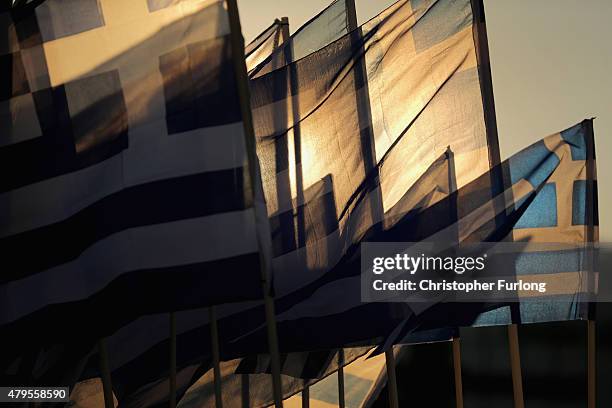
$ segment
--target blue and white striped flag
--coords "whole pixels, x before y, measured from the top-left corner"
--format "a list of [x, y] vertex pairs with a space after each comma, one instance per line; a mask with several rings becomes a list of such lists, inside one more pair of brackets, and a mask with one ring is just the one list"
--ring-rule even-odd
[[62, 343], [76, 340], [70, 330], [76, 325], [80, 326], [82, 342], [110, 332], [138, 315], [262, 297], [260, 262], [269, 248], [269, 230], [259, 177], [248, 169], [257, 167], [248, 151], [233, 59], [245, 57], [233, 55], [229, 19], [224, 0], [84, 0], [74, 1], [46, 0], [10, 10], [1, 9], [0, 24], [9, 41], [1, 45], [0, 144], [0, 237], [3, 267], [0, 276], [0, 331], [6, 353], [14, 353], [15, 358], [0, 360], [10, 374], [29, 372], [11, 365], [21, 348], [35, 347], [41, 341]]
[[327, 7], [299, 28], [288, 38], [262, 59], [255, 65], [250, 64], [247, 57], [247, 65], [250, 77], [255, 78], [285, 66], [317, 51], [332, 43], [345, 35], [349, 32], [349, 13], [346, 0], [333, 0]]
[[276, 19], [274, 22], [247, 45], [245, 47], [245, 55], [247, 72], [250, 72], [271, 55], [282, 45], [285, 39], [283, 37], [283, 21]]
[[[517, 153], [456, 193], [457, 221], [435, 234], [440, 234], [451, 229], [458, 235], [459, 242], [483, 242], [513, 241], [521, 243], [521, 252], [514, 255], [513, 276], [518, 280], [547, 283], [546, 293], [517, 290], [514, 304], [507, 305], [491, 304], [488, 311], [482, 310], [483, 305], [459, 304], [443, 304], [435, 306], [415, 319], [420, 328], [457, 327], [588, 319], [592, 301], [597, 291], [597, 272], [592, 257], [591, 245], [598, 241], [597, 191], [592, 120], [586, 120], [574, 126], [539, 141]], [[497, 194], [491, 199], [484, 199], [479, 183], [485, 183], [495, 180]]]

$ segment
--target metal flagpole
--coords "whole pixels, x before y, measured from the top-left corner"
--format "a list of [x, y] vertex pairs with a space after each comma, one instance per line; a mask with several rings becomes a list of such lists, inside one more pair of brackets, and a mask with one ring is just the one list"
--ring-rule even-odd
[[114, 401], [110, 368], [108, 360], [108, 356], [105, 339], [100, 339], [98, 344], [99, 352], [99, 366], [101, 374], [101, 378], [103, 387], [104, 404], [105, 408], [114, 408]]
[[176, 357], [177, 346], [176, 319], [174, 311], [169, 314], [170, 341], [169, 346], [169, 357], [170, 361], [169, 368], [170, 372], [169, 377], [169, 408], [175, 408], [177, 403], [176, 398], [177, 384], [176, 380], [177, 370], [177, 355]]
[[[244, 127], [245, 139], [249, 161], [249, 170], [252, 186], [257, 186], [256, 165], [257, 159], [255, 151], [255, 139], [250, 102], [250, 95], [244, 53], [244, 40], [242, 36], [238, 9], [236, 0], [226, 0], [231, 33], [230, 33], [232, 52], [237, 88], [239, 95], [242, 118]], [[265, 311], [269, 351], [271, 360], [271, 367], [275, 405], [276, 408], [282, 408], [282, 386], [280, 374], [280, 359], [273, 298], [271, 296], [271, 290], [268, 274], [270, 265], [264, 256], [260, 256], [260, 269]], [[267, 223], [267, 219], [260, 221]]]
[[214, 386], [216, 408], [222, 408], [223, 404], [222, 395], [222, 380], [220, 366], [220, 362], [219, 339], [216, 315], [214, 306], [209, 306], [209, 320], [211, 341], [212, 357], [213, 362]]

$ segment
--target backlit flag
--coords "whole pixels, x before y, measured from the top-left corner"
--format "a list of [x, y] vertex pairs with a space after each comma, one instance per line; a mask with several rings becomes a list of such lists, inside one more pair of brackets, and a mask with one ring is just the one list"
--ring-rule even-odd
[[[548, 137], [524, 150], [508, 160], [509, 177], [513, 187], [527, 180], [534, 188], [540, 183], [533, 201], [515, 225], [509, 237], [513, 241], [527, 243], [556, 243], [561, 244], [549, 251], [530, 251], [528, 247], [515, 262], [516, 278], [529, 282], [534, 281], [547, 283], [547, 292], [543, 294], [518, 293], [518, 298], [530, 297], [525, 301], [480, 315], [473, 325], [484, 325], [574, 320], [593, 318], [590, 311], [597, 292], [597, 273], [606, 271], [599, 271], [590, 245], [599, 241], [597, 179], [595, 157], [595, 146], [592, 120], [586, 120], [581, 123]], [[544, 164], [537, 170], [531, 169], [527, 163], [533, 163], [538, 161]], [[562, 250], [562, 244], [568, 244], [569, 249]], [[520, 199], [515, 196], [515, 202], [520, 203]]]
[[314, 17], [303, 25], [285, 42], [256, 66], [251, 69], [247, 59], [247, 65], [249, 68], [249, 76], [252, 78], [261, 76], [289, 64], [314, 52], [319, 50], [337, 40], [349, 32], [349, 14], [345, 0], [335, 0]]
[[[264, 407], [272, 405], [274, 401], [271, 394], [271, 377], [269, 373], [269, 355], [260, 355], [255, 358], [249, 358], [245, 365], [245, 360], [232, 360], [222, 364], [222, 377], [223, 405], [229, 407], [240, 407], [244, 406], [259, 407]], [[283, 398], [288, 398], [302, 390], [305, 385], [313, 385], [326, 378], [338, 378], [335, 374], [338, 366], [338, 355], [337, 350], [331, 351], [318, 351], [286, 354], [282, 356], [283, 372]], [[193, 407], [215, 407], [215, 400], [212, 388], [213, 377], [211, 370], [197, 381], [187, 392], [178, 406], [184, 408]], [[354, 348], [349, 350], [345, 355], [345, 363], [351, 365], [363, 360], [363, 356], [370, 348]], [[355, 385], [351, 380], [347, 385], [347, 392], [351, 392], [355, 387], [355, 394], [361, 396], [361, 390], [365, 382], [374, 385], [374, 377], [370, 382], [370, 377], [360, 370], [354, 370], [360, 372], [363, 382]], [[292, 404], [291, 398], [283, 404]]]
[[[345, 406], [350, 407], [367, 407], [372, 405], [376, 401], [386, 382], [385, 355], [379, 355], [371, 358], [364, 356], [348, 365], [344, 369], [344, 392]], [[338, 379], [337, 375], [332, 374], [310, 386], [309, 391], [309, 406], [313, 408], [327, 408], [339, 406], [338, 383]], [[284, 407], [289, 407], [298, 408], [303, 406], [302, 394], [296, 394], [284, 402]]]
[[[399, 1], [362, 27], [293, 63], [251, 80], [252, 107], [266, 201], [271, 220], [276, 292], [282, 308], [282, 297], [318, 279], [328, 279], [324, 276], [347, 253], [358, 246], [368, 230], [385, 225], [385, 214], [395, 209], [404, 195], [450, 145], [453, 152], [457, 186], [460, 187], [489, 170], [489, 148], [485, 123], [474, 31], [473, 17], [470, 0]], [[331, 282], [326, 293], [320, 294], [330, 301], [340, 282]], [[334, 310], [333, 306], [319, 303], [320, 314]], [[446, 195], [438, 193], [430, 205]]]
[[[519, 237], [522, 242], [572, 244], [571, 249], [531, 252], [528, 248], [518, 256], [512, 278], [548, 282], [547, 293], [517, 291], [514, 305], [500, 308], [501, 304], [461, 303], [420, 304], [392, 303], [360, 303], [360, 283], [354, 272], [360, 269], [359, 251], [347, 255], [323, 277], [277, 300], [277, 319], [281, 349], [295, 351], [310, 347], [330, 348], [349, 343], [371, 344], [380, 343], [376, 336], [387, 336], [386, 345], [398, 343], [409, 331], [478, 325], [506, 324], [511, 321], [532, 322], [583, 319], [588, 317], [589, 302], [597, 288], [589, 261], [589, 251], [576, 251], [575, 247], [585, 246], [597, 239], [597, 195], [593, 156], [588, 154], [588, 146], [593, 146], [592, 121], [585, 121], [564, 131], [546, 138], [523, 150], [446, 197], [431, 202], [432, 194], [416, 194], [416, 187], [439, 194], [444, 192], [443, 176], [449, 175], [449, 161], [438, 159], [399, 203], [412, 201], [419, 203], [390, 225], [369, 230], [365, 239], [370, 242], [417, 242], [421, 241], [448, 242], [448, 237], [455, 236], [458, 243], [496, 242]], [[237, 340], [234, 347], [246, 348], [265, 339], [261, 324], [259, 330]], [[317, 337], [317, 327], [326, 335]], [[415, 314], [415, 307], [422, 309]], [[420, 196], [427, 199], [414, 200]]]
[[[412, 208], [399, 218], [396, 211], [387, 212], [386, 219], [391, 221], [379, 230], [373, 229], [367, 234], [368, 241], [439, 241], [439, 237], [456, 236], [458, 242], [497, 242], [512, 237], [526, 242], [584, 244], [597, 239], [597, 200], [594, 164], [592, 122], [586, 121], [533, 144], [451, 194], [446, 194], [452, 161], [439, 158], [397, 204], [404, 210]], [[548, 282], [549, 292], [537, 295], [518, 291], [516, 295], [517, 303], [511, 306], [497, 304], [445, 303], [434, 306], [419, 314], [412, 313], [408, 304], [404, 309], [402, 325], [402, 304], [359, 304], [359, 278], [351, 276], [350, 271], [359, 270], [359, 257], [345, 257], [322, 279], [277, 300], [277, 319], [281, 348], [287, 351], [317, 349], [348, 344], [381, 344], [381, 336], [387, 335], [386, 343], [409, 344], [449, 340], [457, 333], [453, 327], [507, 324], [514, 321], [529, 322], [587, 319], [589, 302], [597, 288], [583, 253], [574, 251], [531, 252], [527, 249], [516, 261], [516, 278]], [[265, 331], [261, 321], [259, 329], [229, 343], [225, 351], [230, 356], [233, 350], [256, 352], [263, 350]], [[229, 315], [218, 322], [222, 334], [229, 335], [240, 321], [238, 315]], [[333, 379], [325, 379], [316, 400], [329, 403], [337, 397], [326, 384], [332, 384]]]
[[[360, 29], [287, 66], [257, 74], [251, 82], [252, 103], [265, 191], [273, 232], [275, 284], [281, 348], [288, 352], [338, 347], [356, 341], [372, 344], [384, 339], [411, 311], [396, 305], [362, 305], [359, 298], [359, 264], [354, 255], [362, 238], [382, 228], [400, 240], [424, 238], [438, 227], [450, 224], [448, 208], [437, 225], [428, 217], [415, 220], [411, 217], [442, 200], [437, 210], [448, 205], [449, 186], [448, 165], [444, 152], [449, 144], [455, 153], [455, 160], [460, 187], [489, 169], [489, 153], [476, 52], [472, 11], [469, 1], [442, 1], [416, 2], [400, 1]], [[228, 316], [219, 320], [222, 349], [223, 358], [235, 358], [245, 354], [265, 352], [260, 307], [246, 312]], [[434, 226], [429, 230], [422, 228], [428, 224]]]
[[[597, 182], [596, 177], [592, 120], [585, 121], [541, 140], [517, 153], [473, 182], [458, 190], [452, 198], [457, 207], [457, 221], [436, 234], [451, 230], [456, 232], [460, 242], [500, 241], [521, 242], [523, 250], [513, 258], [512, 279], [546, 283], [547, 289], [544, 293], [517, 289], [514, 304], [491, 304], [486, 307], [492, 311], [483, 311], [483, 306], [465, 303], [439, 304], [415, 318], [405, 327], [416, 325], [422, 329], [431, 328], [499, 325], [588, 319], [593, 300], [597, 292], [597, 269], [590, 246], [598, 240]], [[482, 189], [491, 179], [504, 186], [493, 199], [487, 199]], [[530, 244], [545, 244], [538, 247]]]
[[280, 20], [276, 19], [273, 24], [261, 33], [250, 43], [245, 48], [245, 52], [247, 72], [250, 72], [273, 53], [277, 49], [282, 45], [285, 39], [283, 37], [283, 27], [284, 23]]
[[47, 332], [45, 341], [72, 336], [69, 329], [76, 321], [83, 335], [93, 335], [142, 314], [262, 297], [260, 258], [267, 255], [268, 225], [258, 176], [251, 177], [249, 155], [238, 95], [230, 37], [230, 25], [225, 2], [214, 0], [90, 0], [70, 1], [48, 0], [34, 7], [28, 6], [0, 14], [2, 29], [10, 34], [0, 50], [2, 74], [0, 153], [0, 245], [4, 266], [0, 275], [0, 330], [8, 352], [12, 340], [20, 347], [43, 340], [33, 333]]

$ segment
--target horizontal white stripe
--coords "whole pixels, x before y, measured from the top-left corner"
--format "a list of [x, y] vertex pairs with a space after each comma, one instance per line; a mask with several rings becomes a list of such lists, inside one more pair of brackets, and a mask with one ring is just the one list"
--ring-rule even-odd
[[[8, 323], [35, 311], [47, 305], [80, 300], [92, 295], [126, 272], [150, 268], [160, 268], [228, 258], [257, 251], [256, 232], [253, 209], [243, 211], [220, 214], [168, 223], [125, 230], [99, 241], [84, 251], [78, 259], [17, 281], [11, 282], [0, 286], [0, 324]], [[219, 273], [228, 273], [232, 271], [219, 271]]]
[[246, 164], [246, 157], [242, 122], [221, 126], [198, 129], [184, 133], [168, 135], [165, 131], [165, 120], [164, 123], [155, 123], [130, 131], [128, 148], [121, 153], [102, 162], [84, 169], [26, 186], [0, 195], [0, 207], [4, 215], [0, 221], [0, 238], [8, 236], [60, 221], [71, 216], [84, 208], [109, 195], [129, 187], [144, 183], [205, 172], [242, 167]]

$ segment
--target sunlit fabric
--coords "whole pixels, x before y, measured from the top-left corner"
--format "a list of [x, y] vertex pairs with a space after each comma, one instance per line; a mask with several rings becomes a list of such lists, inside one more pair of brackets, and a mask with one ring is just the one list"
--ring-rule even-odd
[[[584, 226], [587, 201], [583, 200], [591, 180], [568, 177], [564, 169], [585, 167], [580, 132], [570, 131], [532, 147], [489, 172], [487, 140], [484, 129], [483, 110], [472, 32], [470, 1], [401, 1], [362, 28], [283, 68], [278, 69], [251, 81], [258, 148], [273, 236], [277, 317], [286, 387], [291, 393], [302, 388], [309, 363], [317, 359], [318, 377], [336, 368], [313, 357], [335, 358], [334, 348], [395, 342], [415, 342], [424, 319], [432, 328], [494, 322], [481, 308], [455, 307], [452, 312], [436, 305], [416, 316], [408, 304], [361, 304], [358, 244], [363, 241], [417, 241], [433, 236], [454, 236], [460, 241], [504, 239], [510, 231], [559, 227], [558, 188], [552, 191], [547, 180], [572, 181], [571, 224]], [[150, 148], [172, 158], [194, 155], [215, 161], [237, 154], [241, 163], [230, 168], [244, 170], [244, 154], [234, 148], [233, 132], [223, 130], [223, 140], [214, 137], [226, 112], [213, 109], [232, 86], [211, 79], [201, 88], [181, 83], [183, 68], [197, 79], [210, 60], [189, 47], [159, 63], [159, 72], [181, 80], [164, 82], [162, 104], [156, 105], [148, 92], [136, 93], [138, 98], [123, 97], [128, 119], [113, 121], [113, 127], [126, 130], [130, 139], [120, 152], [103, 150], [109, 157], [124, 156], [135, 147], [131, 132], [143, 125], [153, 139], [159, 122], [171, 141]], [[168, 314], [158, 313], [140, 317], [121, 327], [108, 341], [115, 391], [123, 406], [149, 406], [166, 402], [168, 395]], [[262, 305], [257, 303], [219, 309], [219, 330], [227, 406], [245, 401], [269, 401], [271, 380], [266, 373], [267, 335]], [[205, 309], [177, 312], [177, 354], [179, 394], [194, 384], [181, 403], [185, 406], [212, 405], [209, 326]], [[243, 224], [224, 222], [205, 231], [214, 233], [215, 241], [189, 237], [198, 246], [197, 254], [218, 256], [228, 242], [239, 245], [251, 242]], [[81, 138], [75, 153], [94, 161], [97, 144], [115, 140], [102, 127]], [[181, 293], [182, 307], [200, 305], [206, 290], [218, 292], [218, 288], [208, 279], [205, 287], [193, 285]], [[72, 28], [52, 8], [44, 11], [60, 22], [43, 34], [59, 43], [72, 37]], [[172, 151], [168, 145], [187, 143], [191, 124], [197, 123], [200, 139], [214, 139], [214, 145]], [[210, 188], [199, 180], [197, 187], [209, 203], [219, 196], [219, 205], [228, 203], [221, 181]], [[217, 274], [231, 291], [260, 286], [233, 273]], [[154, 259], [172, 249], [186, 251], [186, 242], [170, 237], [167, 247], [153, 247], [141, 258]], [[163, 312], [173, 300], [167, 299], [169, 288], [161, 285], [147, 312]], [[148, 0], [146, 5], [152, 14], [195, 2], [191, 1]], [[246, 274], [257, 268], [257, 262], [248, 257], [248, 263], [216, 264], [215, 268]], [[103, 300], [80, 303], [74, 319], [86, 321], [93, 307], [108, 306]], [[161, 202], [165, 205], [172, 199], [200, 208], [196, 193], [184, 198], [169, 189]], [[93, 10], [87, 17], [85, 33], [103, 28], [108, 22]], [[155, 82], [155, 78], [139, 77], [139, 66], [126, 74], [142, 87]], [[216, 90], [214, 103], [188, 103], [204, 91]], [[112, 291], [114, 312], [129, 320], [130, 306], [124, 308]], [[86, 375], [94, 378], [99, 374], [94, 354], [86, 365]], [[116, 78], [108, 78], [106, 83], [125, 87], [121, 64]], [[581, 316], [576, 301], [571, 301], [564, 316]], [[151, 45], [129, 48], [142, 61]], [[160, 122], [140, 121], [152, 112], [165, 112]], [[550, 304], [545, 300], [537, 319], [547, 319]], [[136, 215], [147, 215], [155, 199], [149, 199]], [[62, 75], [81, 75], [76, 67], [57, 70]], [[316, 399], [323, 402], [333, 400], [324, 389]], [[568, 153], [583, 163], [567, 167]], [[122, 160], [122, 177], [129, 172], [131, 161]], [[419, 341], [442, 339], [425, 331]], [[140, 290], [138, 301], [148, 307], [146, 291]], [[25, 82], [15, 75], [14, 89], [22, 89]], [[213, 133], [203, 133], [209, 123], [204, 120], [214, 121]], [[172, 265], [173, 281], [184, 283]], [[354, 395], [362, 395], [367, 386], [356, 386]], [[114, 252], [113, 262], [119, 262], [123, 252]], [[496, 179], [502, 174], [512, 174], [512, 179]], [[84, 91], [77, 96], [86, 100], [89, 94]], [[131, 244], [143, 235], [133, 234]], [[202, 267], [193, 270], [202, 277]], [[98, 87], [87, 85], [95, 94]], [[231, 77], [232, 69], [222, 68]], [[571, 229], [566, 234], [578, 238]]]
[[[385, 355], [379, 355], [371, 358], [364, 356], [344, 368], [344, 391], [345, 407], [367, 407], [373, 405], [386, 383], [386, 376]], [[310, 386], [309, 393], [309, 406], [315, 408], [329, 408], [339, 406], [338, 376], [332, 374]], [[283, 402], [285, 407], [292, 407], [297, 408], [302, 407], [302, 394], [297, 394]]]
[[468, 0], [454, 1], [441, 0], [418, 2], [400, 1], [361, 28], [296, 62], [251, 81], [252, 108], [265, 193], [273, 236], [275, 283], [278, 294], [285, 294], [324, 275], [352, 245], [357, 244], [369, 228], [383, 221], [385, 215], [435, 160], [450, 146], [454, 153], [458, 188], [464, 185], [489, 169], [488, 147], [473, 35], [471, 6]]
[[349, 29], [349, 18], [345, 0], [334, 0], [331, 4], [310, 20], [299, 28], [290, 38], [290, 39], [255, 67], [249, 70], [249, 76], [253, 78], [263, 75], [306, 56], [325, 47], [348, 33]]
[[[587, 168], [593, 157], [588, 154], [587, 146], [593, 143], [592, 126], [589, 120], [530, 146], [456, 191], [448, 195], [453, 176], [452, 156], [440, 156], [388, 213], [385, 228], [372, 228], [367, 235], [367, 241], [389, 242], [430, 240], [443, 242], [453, 237], [458, 242], [502, 241], [510, 238], [543, 242], [553, 240], [549, 234], [562, 234], [554, 241], [578, 244], [597, 237], [597, 200], [594, 174], [588, 175]], [[524, 294], [517, 292], [519, 302], [512, 306], [493, 304], [445, 303], [434, 305], [416, 315], [410, 311], [412, 305], [375, 303], [361, 304], [359, 296], [359, 256], [357, 252], [345, 257], [324, 277], [291, 294], [277, 300], [277, 325], [282, 349], [295, 351], [339, 346], [347, 343], [376, 344], [407, 344], [450, 340], [456, 333], [455, 327], [515, 323], [517, 318], [511, 309], [517, 309], [522, 322], [538, 322], [583, 319], [588, 317], [588, 291], [594, 290], [580, 266], [563, 279], [550, 274], [549, 261], [553, 265], [566, 259], [562, 253], [535, 254], [549, 257], [544, 263], [537, 258], [517, 265], [516, 273], [522, 277], [535, 276], [556, 285], [552, 296], [530, 297], [528, 302], [519, 301]], [[237, 350], [264, 350], [265, 329], [261, 320], [258, 331], [239, 338], [232, 346]], [[558, 216], [554, 226], [538, 226], [529, 223], [542, 222], [534, 214], [555, 211], [564, 212], [565, 222]], [[560, 200], [550, 201], [546, 186], [553, 182], [561, 193]], [[229, 316], [219, 321], [226, 329], [236, 326], [240, 320], [237, 316]], [[334, 395], [322, 390], [320, 406], [334, 399]], [[586, 214], [592, 210], [594, 217], [589, 223]], [[591, 183], [593, 188], [579, 187], [584, 183]]]
[[229, 21], [223, 0], [91, 0], [73, 1], [47, 0], [35, 8], [1, 15], [2, 30], [9, 33], [8, 42], [1, 46], [0, 173], [0, 244], [6, 266], [0, 275], [0, 336], [11, 355], [0, 360], [2, 373], [38, 376], [15, 382], [54, 384], [62, 378], [45, 383], [43, 373], [19, 364], [54, 369], [53, 363], [19, 358], [20, 351], [46, 344], [73, 344], [75, 326], [81, 333], [75, 353], [139, 315], [261, 297], [260, 251], [269, 247], [268, 225], [259, 180], [251, 181], [230, 43]]
[[[269, 373], [269, 357], [265, 355], [260, 355], [246, 362], [252, 366], [245, 365], [245, 360], [233, 360], [222, 364], [223, 373], [222, 377], [223, 405], [229, 407], [240, 407], [244, 406], [259, 407], [265, 407], [273, 404], [272, 387], [271, 377]], [[338, 355], [336, 351], [312, 351], [314, 352], [294, 353], [281, 356], [283, 389], [284, 398], [288, 398], [298, 392], [306, 385], [316, 384], [323, 378], [337, 378], [336, 371], [338, 367]], [[215, 403], [212, 391], [213, 376], [211, 369], [207, 374], [201, 377], [187, 392], [178, 406], [185, 408], [190, 407], [214, 407]], [[347, 365], [346, 369], [362, 359], [368, 348], [355, 348], [345, 350], [344, 361]], [[368, 381], [369, 377], [363, 380]]]
[[[581, 181], [595, 185], [595, 177], [587, 178], [587, 159], [572, 159], [586, 156], [586, 142], [579, 140], [593, 140], [590, 121], [586, 121], [559, 134], [553, 135], [523, 150], [452, 193], [447, 193], [452, 172], [452, 161], [439, 158], [397, 204], [402, 206], [402, 217], [393, 217], [393, 225], [379, 225], [369, 229], [364, 239], [370, 242], [419, 242], [424, 240], [443, 243], [496, 242], [522, 236], [521, 240], [527, 240], [526, 222], [539, 212], [563, 209], [567, 220], [580, 219], [573, 209], [575, 203], [586, 212], [596, 213], [596, 188], [581, 189]], [[413, 303], [360, 303], [360, 257], [356, 245], [332, 268], [322, 277], [291, 293], [277, 299], [277, 327], [283, 351], [292, 351], [338, 347], [344, 344], [369, 344], [396, 343], [416, 328], [420, 330], [469, 326], [477, 324], [501, 324], [510, 317], [509, 308], [483, 314], [486, 310], [500, 308], [500, 304], [446, 303], [435, 304]], [[554, 285], [553, 296], [529, 297], [529, 302], [521, 302], [523, 294], [519, 291], [515, 308], [519, 307], [525, 321], [571, 320], [585, 318], [589, 300], [595, 288], [584, 263], [573, 263], [578, 267], [561, 277], [555, 276], [551, 267], [541, 268], [549, 263], [525, 253], [525, 259], [517, 263], [516, 276], [544, 279]], [[561, 224], [559, 216], [556, 226], [531, 228], [528, 232], [535, 243], [539, 239], [582, 244], [588, 240], [588, 230], [596, 238], [596, 217], [590, 223]], [[260, 323], [260, 329], [234, 341], [233, 347], [246, 350], [265, 340], [264, 326]], [[550, 180], [555, 180], [558, 195], [566, 200], [546, 200], [551, 196], [546, 191]], [[558, 263], [567, 254], [544, 254]], [[550, 237], [550, 233], [559, 234], [560, 238]], [[574, 140], [562, 135], [574, 135]]]
[[283, 44], [284, 40], [282, 32], [283, 30], [283, 21], [276, 19], [273, 24], [261, 33], [250, 43], [245, 48], [245, 52], [247, 72], [251, 72], [277, 49]]
[[[576, 250], [598, 240], [597, 196], [592, 121], [586, 120], [581, 123], [539, 141], [517, 153], [478, 179], [457, 191], [457, 222], [441, 231], [455, 231], [460, 242], [503, 241], [520, 242], [526, 245], [512, 267], [517, 279], [547, 283], [547, 293], [541, 294], [518, 290], [515, 303], [500, 305], [491, 304], [445, 303], [435, 305], [411, 321], [422, 329], [448, 327], [483, 326], [588, 319], [592, 300], [597, 291], [596, 271], [592, 270], [593, 265], [592, 252]], [[493, 199], [483, 200], [477, 184], [488, 184], [487, 178], [505, 186]], [[530, 250], [529, 243], [553, 244], [550, 251], [540, 248]], [[562, 250], [561, 244], [566, 244], [568, 249]]]
[[[513, 184], [520, 178], [526, 178], [533, 185], [540, 183], [539, 192], [529, 207], [517, 222], [511, 234], [512, 241], [528, 243], [557, 243], [575, 245], [584, 245], [599, 241], [597, 181], [592, 121], [586, 121], [551, 136], [523, 151], [523, 157], [515, 156], [509, 160], [510, 176]], [[597, 290], [596, 273], [605, 271], [591, 270], [593, 266], [590, 252], [584, 252], [552, 250], [548, 252], [532, 252], [527, 249], [516, 261], [517, 274], [521, 279], [546, 282], [549, 288], [546, 295], [538, 296], [520, 304], [495, 310], [479, 316], [473, 325], [478, 326], [517, 323], [533, 323], [551, 321], [561, 321], [592, 318], [589, 304]], [[525, 162], [545, 159], [555, 169], [549, 177], [543, 172], [529, 172]], [[555, 153], [551, 158], [549, 151]]]
[[[123, 327], [107, 340], [107, 344], [112, 373], [115, 396], [123, 407], [144, 407], [166, 404], [168, 400], [167, 384], [168, 314], [159, 314], [142, 317]], [[177, 380], [178, 397], [185, 393], [181, 406], [214, 406], [210, 352], [210, 331], [207, 308], [176, 312], [178, 373]], [[225, 360], [222, 364], [224, 405], [230, 407], [241, 406], [243, 400], [248, 399], [251, 406], [266, 406], [273, 401], [269, 362], [269, 356], [264, 352], [251, 355], [245, 359], [229, 358], [227, 347], [232, 348], [227, 336], [226, 327], [222, 327], [221, 336], [228, 341], [221, 344]], [[283, 375], [283, 394], [287, 397], [301, 390], [304, 385], [313, 383], [335, 372], [338, 366], [337, 350], [290, 353], [281, 354], [281, 371]], [[90, 360], [77, 388], [71, 398], [77, 406], [85, 405], [86, 400], [101, 400], [101, 389], [94, 386], [99, 375], [95, 354]], [[344, 364], [349, 364], [365, 354], [371, 347], [345, 349]], [[239, 304], [234, 304], [222, 309], [227, 314], [234, 313]], [[248, 326], [249, 316], [245, 316], [244, 326]], [[248, 393], [244, 390], [248, 384]], [[222, 314], [219, 318], [227, 317]]]

